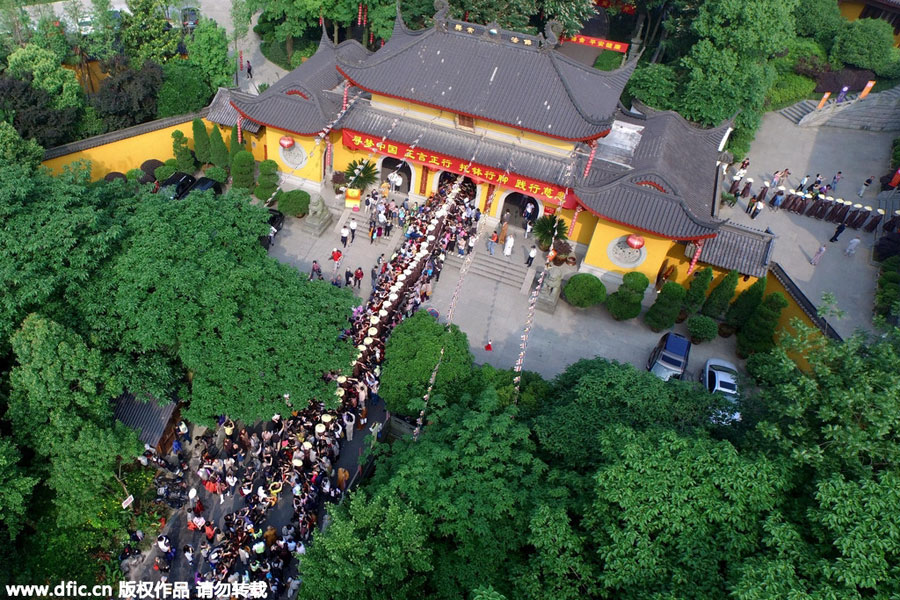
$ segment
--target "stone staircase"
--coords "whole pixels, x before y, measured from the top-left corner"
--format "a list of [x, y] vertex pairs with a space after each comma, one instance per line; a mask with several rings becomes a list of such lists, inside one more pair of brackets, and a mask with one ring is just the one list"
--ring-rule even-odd
[[[488, 278], [516, 288], [521, 289], [529, 272], [533, 275], [534, 271], [528, 269], [524, 263], [524, 259], [519, 258], [520, 252], [514, 252], [514, 258], [508, 258], [503, 256], [499, 246], [492, 257], [483, 246], [476, 249], [473, 261], [469, 268], [468, 274], [473, 274]], [[462, 267], [464, 258], [455, 253], [447, 256], [444, 269], [451, 267], [458, 271]]]
[[815, 110], [818, 103], [816, 101], [808, 100], [803, 100], [777, 112], [795, 124], [797, 124], [808, 114]]

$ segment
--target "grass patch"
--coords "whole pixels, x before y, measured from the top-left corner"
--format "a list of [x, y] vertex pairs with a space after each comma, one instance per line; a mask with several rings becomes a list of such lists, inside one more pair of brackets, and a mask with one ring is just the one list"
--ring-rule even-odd
[[[260, 43], [260, 49], [265, 58], [284, 69], [290, 71], [292, 68], [285, 49], [285, 43], [277, 40], [271, 41], [262, 40]], [[295, 39], [295, 44], [300, 40]]]
[[609, 50], [603, 50], [597, 58], [593, 66], [598, 69], [606, 71], [611, 71], [621, 67], [623, 54], [621, 53]]

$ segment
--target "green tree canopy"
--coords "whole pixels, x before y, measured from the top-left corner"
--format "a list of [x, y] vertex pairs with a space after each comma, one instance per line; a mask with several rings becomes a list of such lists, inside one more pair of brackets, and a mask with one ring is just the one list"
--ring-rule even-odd
[[226, 31], [222, 28], [212, 19], [202, 18], [191, 35], [187, 37], [185, 43], [190, 61], [198, 67], [210, 89], [214, 90], [219, 87], [232, 85], [235, 66], [228, 56], [228, 41]]
[[53, 109], [82, 108], [84, 103], [82, 90], [73, 71], [62, 67], [57, 56], [54, 52], [33, 44], [29, 44], [12, 53], [8, 58], [8, 65], [7, 72], [14, 77], [23, 79], [30, 73], [33, 77], [32, 84], [46, 91], [52, 100]]
[[386, 345], [380, 393], [390, 411], [406, 415], [416, 415], [423, 406], [423, 399], [433, 370], [440, 357], [441, 363], [435, 383], [434, 393], [458, 393], [471, 371], [473, 357], [470, 352], [467, 337], [457, 326], [451, 326], [449, 331], [426, 311], [419, 311], [394, 329]]
[[[257, 239], [268, 232], [266, 209], [251, 204], [245, 194], [231, 192], [220, 198], [209, 194], [192, 194], [188, 203], [173, 203], [149, 194], [143, 198], [126, 223], [132, 234], [124, 248], [99, 275], [79, 301], [91, 330], [104, 350], [120, 356], [119, 368], [132, 374], [127, 379], [137, 385], [151, 376], [136, 377], [125, 357], [151, 355], [171, 357], [192, 375], [189, 388], [190, 408], [184, 413], [191, 419], [203, 423], [222, 413], [249, 422], [270, 418], [274, 412], [285, 411], [283, 394], [290, 393], [294, 402], [334, 399], [334, 388], [322, 380], [322, 374], [349, 365], [355, 349], [337, 338], [352, 304], [352, 295], [319, 282], [306, 283], [295, 269], [268, 258]], [[197, 273], [205, 273], [199, 282]]]
[[44, 149], [32, 139], [24, 140], [12, 125], [4, 121], [0, 121], [0, 158], [4, 165], [16, 166], [27, 172], [34, 171], [40, 165], [44, 155]]
[[153, 119], [157, 114], [157, 97], [163, 81], [163, 72], [160, 66], [148, 61], [138, 70], [126, 69], [104, 80], [100, 89], [91, 99], [93, 106], [109, 130], [121, 129]]
[[888, 22], [881, 19], [866, 18], [854, 21], [843, 26], [837, 33], [832, 47], [830, 56], [831, 60], [864, 69], [870, 69], [877, 72], [885, 68], [893, 59], [892, 48], [894, 44], [893, 28]]
[[177, 53], [180, 28], [169, 28], [162, 6], [157, 0], [127, 0], [128, 11], [123, 13], [121, 32], [121, 38], [126, 54], [131, 61], [134, 68], [140, 68], [147, 60], [162, 65]]
[[0, 523], [5, 527], [7, 534], [7, 541], [13, 541], [23, 527], [27, 507], [27, 503], [33, 488], [37, 482], [37, 478], [27, 475], [19, 464], [20, 454], [10, 438], [0, 437]]

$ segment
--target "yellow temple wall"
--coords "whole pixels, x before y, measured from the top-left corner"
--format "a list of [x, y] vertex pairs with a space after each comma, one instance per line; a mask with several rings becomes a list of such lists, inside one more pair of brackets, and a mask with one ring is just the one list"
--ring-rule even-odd
[[[322, 180], [323, 167], [322, 162], [324, 154], [325, 143], [315, 144], [316, 136], [302, 136], [272, 127], [265, 127], [265, 143], [267, 147], [268, 159], [274, 160], [278, 165], [279, 171], [297, 177], [317, 182]], [[295, 143], [303, 148], [308, 157], [306, 164], [302, 168], [296, 169], [286, 164], [280, 156], [280, 139], [284, 136], [291, 137]], [[346, 168], [346, 163], [341, 169]]]

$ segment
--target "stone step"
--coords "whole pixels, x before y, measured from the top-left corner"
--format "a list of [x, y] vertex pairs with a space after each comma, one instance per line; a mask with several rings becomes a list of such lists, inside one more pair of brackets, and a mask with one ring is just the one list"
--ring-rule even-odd
[[802, 118], [814, 110], [816, 109], [817, 103], [810, 100], [803, 100], [795, 104], [785, 108], [779, 111], [780, 114], [795, 123], [799, 123]]
[[[506, 258], [498, 249], [493, 257], [482, 248], [475, 250], [475, 256], [469, 269], [469, 273], [478, 275], [521, 289], [529, 270], [522, 259], [520, 263], [514, 258]], [[446, 265], [458, 270], [462, 267], [464, 257], [455, 254], [447, 256]], [[516, 257], [520, 253], [514, 253]]]

